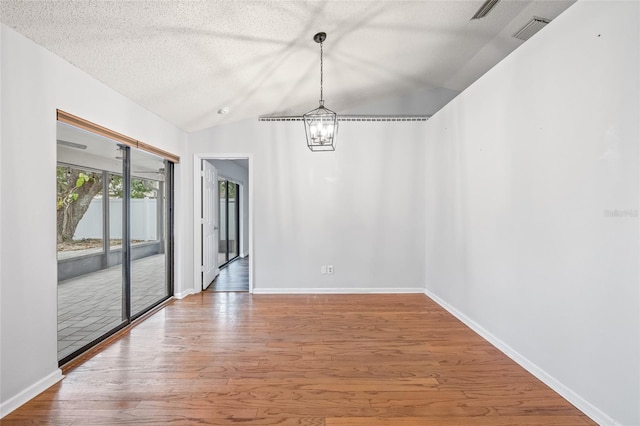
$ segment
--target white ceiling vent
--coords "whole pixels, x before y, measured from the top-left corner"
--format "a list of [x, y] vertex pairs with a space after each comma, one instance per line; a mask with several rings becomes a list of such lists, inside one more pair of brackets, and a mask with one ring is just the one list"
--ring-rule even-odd
[[496, 5], [499, 1], [500, 0], [486, 0], [482, 6], [478, 9], [471, 19], [471, 20], [478, 19], [485, 17]]
[[535, 17], [529, 22], [521, 29], [516, 33], [515, 33], [513, 37], [526, 41], [539, 31], [551, 21], [544, 18]]

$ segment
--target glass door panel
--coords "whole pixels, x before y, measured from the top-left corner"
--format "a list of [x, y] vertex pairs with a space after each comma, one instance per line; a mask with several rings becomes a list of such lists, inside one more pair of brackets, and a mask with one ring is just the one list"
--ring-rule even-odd
[[135, 318], [169, 297], [172, 290], [172, 225], [173, 163], [151, 154], [119, 144], [112, 140], [58, 121], [57, 126], [57, 243], [58, 277], [57, 295], [58, 309], [58, 358], [60, 366], [130, 323]]
[[219, 210], [218, 218], [219, 222], [219, 233], [218, 256], [218, 265], [221, 266], [228, 262], [227, 249], [227, 180], [219, 180], [219, 204], [218, 202]]
[[232, 182], [228, 182], [228, 250], [228, 261], [232, 260], [239, 256], [239, 185]]
[[122, 249], [123, 227], [123, 179], [121, 174], [109, 174], [108, 214], [109, 230], [109, 234], [108, 238], [110, 255], [119, 256], [120, 264], [122, 261]]
[[169, 296], [167, 274], [166, 243], [166, 208], [167, 198], [165, 192], [165, 161], [161, 158], [139, 150], [131, 149], [130, 153], [131, 161], [131, 176], [129, 196], [130, 214], [131, 304], [131, 313], [133, 318], [137, 316]]
[[110, 211], [112, 185], [109, 177], [116, 173], [122, 173], [122, 158], [117, 158], [118, 148], [116, 143], [108, 139], [81, 131], [71, 126], [58, 123], [57, 134], [57, 245], [58, 275], [57, 297], [58, 307], [58, 358], [61, 362], [74, 356], [108, 333], [122, 325], [126, 319], [123, 310], [122, 264], [119, 257], [111, 255], [109, 234], [114, 221], [122, 220], [122, 209]]
[[219, 216], [219, 236], [218, 255], [219, 265], [223, 266], [239, 256], [239, 214], [240, 210], [239, 201], [239, 185], [225, 179], [219, 179]]

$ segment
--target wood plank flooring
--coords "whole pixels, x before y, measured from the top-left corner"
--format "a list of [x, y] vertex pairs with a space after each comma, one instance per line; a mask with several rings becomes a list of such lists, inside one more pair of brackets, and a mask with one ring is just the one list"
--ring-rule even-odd
[[424, 295], [303, 295], [279, 296], [205, 292], [171, 303], [98, 352], [67, 371], [65, 379], [2, 420], [2, 425], [43, 424], [68, 425], [174, 424], [185, 425], [217, 424], [349, 426], [398, 425], [587, 425], [595, 423]]
[[236, 259], [220, 270], [219, 275], [214, 280], [208, 290], [208, 291], [229, 292], [245, 292], [249, 291], [249, 257]]

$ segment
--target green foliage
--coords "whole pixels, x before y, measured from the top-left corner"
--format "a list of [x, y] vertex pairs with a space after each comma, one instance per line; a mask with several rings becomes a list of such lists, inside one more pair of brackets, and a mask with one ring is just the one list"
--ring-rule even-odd
[[219, 197], [221, 198], [225, 198], [228, 192], [230, 200], [236, 197], [236, 192], [237, 184], [234, 183], [229, 181], [224, 180], [220, 180], [219, 183]]
[[85, 182], [88, 182], [91, 178], [91, 177], [82, 172], [80, 172], [76, 181], [75, 186], [77, 188], [79, 188], [83, 186]]
[[153, 198], [157, 197], [156, 189], [158, 189], [157, 182], [143, 179], [131, 179], [131, 198]]
[[[131, 181], [131, 198], [135, 199], [152, 198], [158, 195], [154, 192], [158, 189], [158, 182], [149, 180], [133, 178]], [[109, 196], [113, 198], [123, 198], [123, 180], [121, 176], [111, 175], [109, 185]]]
[[[77, 192], [84, 184], [92, 181], [93, 180], [101, 180], [101, 174], [81, 171], [63, 166], [57, 166], [56, 174], [57, 186], [57, 197], [56, 208], [59, 210], [78, 200], [79, 195]], [[75, 177], [75, 182], [73, 183], [74, 175]]]
[[[57, 196], [56, 206], [57, 210], [57, 237], [58, 243], [71, 241], [77, 226], [89, 207], [95, 196], [123, 198], [123, 180], [121, 176], [111, 175], [107, 184], [108, 194], [103, 193], [103, 180], [104, 172], [100, 171], [95, 172], [68, 166], [59, 165], [56, 170]], [[156, 198], [160, 182], [144, 179], [132, 178], [130, 194], [124, 194], [125, 197], [138, 198]]]
[[[56, 208], [59, 210], [68, 205], [78, 200], [79, 195], [76, 191], [92, 180], [101, 180], [102, 174], [97, 172], [92, 172], [82, 171], [66, 166], [57, 166], [56, 174], [57, 182], [57, 199]], [[156, 181], [134, 178], [131, 181], [131, 198], [137, 199], [150, 198], [157, 196], [158, 183]], [[116, 175], [110, 175], [109, 186], [109, 196], [115, 198], [122, 198], [123, 194], [123, 181], [122, 176]]]
[[113, 198], [122, 198], [123, 187], [123, 181], [121, 176], [114, 175], [110, 175], [109, 190], [109, 196]]

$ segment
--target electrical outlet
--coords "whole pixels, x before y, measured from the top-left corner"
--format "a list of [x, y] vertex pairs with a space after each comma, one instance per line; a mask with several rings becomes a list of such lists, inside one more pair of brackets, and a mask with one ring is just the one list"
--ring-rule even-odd
[[327, 269], [327, 274], [332, 275], [334, 274], [334, 269], [333, 265], [328, 265], [326, 269]]
[[321, 274], [327, 274], [327, 266], [323, 266], [325, 265], [321, 266]]

